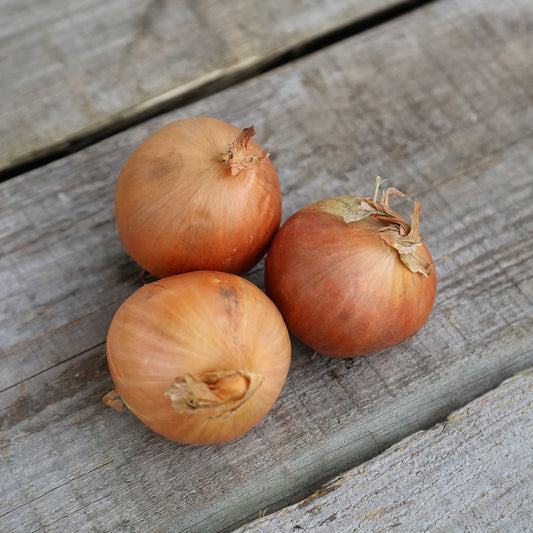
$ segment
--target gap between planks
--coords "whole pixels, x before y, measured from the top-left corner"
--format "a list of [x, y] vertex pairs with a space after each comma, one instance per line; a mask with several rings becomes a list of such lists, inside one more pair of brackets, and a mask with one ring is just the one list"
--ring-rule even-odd
[[229, 68], [212, 71], [199, 78], [147, 99], [139, 105], [127, 108], [110, 116], [96, 125], [33, 152], [33, 154], [0, 170], [0, 183], [81, 150], [149, 119], [198, 101], [223, 90], [280, 67], [356, 35], [362, 33], [437, 0], [408, 0], [383, 9], [355, 21], [351, 21], [328, 32], [289, 46], [281, 52], [264, 57], [251, 57]]

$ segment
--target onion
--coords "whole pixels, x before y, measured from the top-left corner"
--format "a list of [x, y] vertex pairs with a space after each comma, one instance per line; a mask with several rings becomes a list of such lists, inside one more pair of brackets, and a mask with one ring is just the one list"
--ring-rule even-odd
[[378, 201], [380, 181], [378, 177], [374, 198], [344, 196], [325, 199], [300, 210], [287, 220], [275, 237], [266, 259], [265, 276], [267, 293], [278, 306], [290, 331], [316, 352], [333, 357], [350, 357], [372, 353], [397, 345], [415, 334], [427, 320], [435, 300], [437, 280], [432, 258], [419, 233], [420, 203], [416, 203], [410, 225], [389, 207], [389, 196], [404, 195], [394, 188], [386, 189]]
[[174, 276], [143, 286], [123, 303], [113, 318], [107, 337], [107, 359], [116, 390], [104, 397], [104, 402], [116, 408], [122, 408], [117, 395], [140, 420], [153, 430], [169, 439], [192, 444], [220, 443], [234, 439], [247, 431], [266, 415], [277, 399], [284, 384], [290, 363], [291, 347], [288, 331], [277, 308], [261, 290], [247, 280], [231, 274], [208, 271], [197, 271]]
[[252, 138], [255, 133], [253, 126], [243, 130], [219, 120], [211, 118], [188, 118], [169, 124], [152, 135], [137, 148], [126, 162], [119, 176], [115, 193], [115, 212], [118, 230], [127, 251], [141, 267], [158, 277], [163, 277], [193, 270], [214, 270], [243, 274], [256, 264], [264, 254], [280, 224], [281, 216], [281, 193], [278, 177], [268, 156]]

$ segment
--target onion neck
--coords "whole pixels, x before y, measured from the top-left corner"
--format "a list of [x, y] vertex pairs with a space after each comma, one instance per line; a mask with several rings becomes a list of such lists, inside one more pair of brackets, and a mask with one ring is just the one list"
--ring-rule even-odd
[[242, 130], [238, 137], [226, 148], [221, 157], [221, 161], [228, 165], [232, 175], [237, 175], [240, 171], [250, 169], [257, 163], [270, 156], [264, 152], [260, 155], [249, 154], [248, 145], [255, 133], [254, 125]]
[[186, 374], [182, 377], [175, 378], [171, 387], [166, 390], [165, 394], [170, 400], [171, 405], [174, 410], [180, 412], [200, 412], [208, 414], [215, 418], [230, 416], [240, 409], [253, 395], [262, 383], [264, 378], [259, 374], [243, 371], [229, 371], [208, 372], [200, 374]]
[[344, 222], [348, 223], [361, 220], [370, 217], [380, 220], [384, 223], [384, 227], [379, 230], [381, 239], [388, 245], [397, 250], [402, 263], [412, 272], [429, 277], [433, 266], [423, 259], [419, 253], [423, 240], [420, 235], [419, 226], [420, 203], [416, 202], [413, 211], [410, 225], [389, 207], [389, 198], [395, 195], [403, 197], [405, 195], [395, 188], [386, 188], [379, 199], [379, 190], [381, 182], [381, 178], [377, 176], [374, 197], [371, 199], [356, 195], [345, 208], [343, 214]]

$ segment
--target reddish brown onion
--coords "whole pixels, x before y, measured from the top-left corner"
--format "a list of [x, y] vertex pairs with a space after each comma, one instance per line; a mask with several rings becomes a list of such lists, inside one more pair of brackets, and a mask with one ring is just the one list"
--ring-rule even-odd
[[374, 198], [344, 196], [325, 199], [300, 210], [287, 220], [275, 237], [267, 256], [265, 274], [267, 292], [279, 308], [291, 332], [316, 351], [325, 355], [344, 358], [373, 353], [399, 344], [415, 334], [427, 320], [435, 300], [437, 279], [432, 258], [419, 233], [419, 203], [415, 204], [411, 226], [389, 207], [389, 197], [395, 194], [404, 196], [394, 188], [386, 189], [378, 200], [380, 181], [378, 177]]
[[252, 138], [255, 132], [253, 127], [243, 130], [219, 120], [211, 118], [188, 118], [169, 124], [152, 135], [136, 149], [125, 164], [118, 178], [115, 195], [115, 212], [118, 230], [127, 251], [143, 268], [159, 278], [188, 271], [206, 269], [243, 274], [261, 259], [279, 226], [281, 217], [281, 192], [278, 178], [269, 157]]

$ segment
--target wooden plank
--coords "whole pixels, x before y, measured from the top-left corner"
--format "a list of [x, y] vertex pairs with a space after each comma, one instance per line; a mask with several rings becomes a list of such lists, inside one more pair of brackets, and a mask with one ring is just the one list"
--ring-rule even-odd
[[[271, 511], [306, 497], [328, 479], [376, 455], [410, 433], [430, 426], [516, 371], [533, 365], [533, 246], [532, 174], [533, 166], [533, 70], [529, 44], [533, 7], [528, 1], [442, 0], [293, 64], [149, 122], [1, 185], [0, 268], [4, 274], [0, 300], [1, 330], [0, 396], [2, 444], [0, 515], [3, 528], [53, 531], [78, 528], [137, 531], [165, 529], [184, 531], [228, 530], [254, 518], [266, 506]], [[140, 272], [122, 249], [112, 223], [113, 188], [118, 172], [131, 151], [152, 131], [173, 119], [195, 115], [210, 115], [244, 126], [255, 123], [258, 141], [271, 153], [282, 183], [285, 218], [311, 201], [341, 193], [371, 193], [375, 175], [389, 176], [393, 184], [422, 202], [422, 232], [436, 262], [440, 285], [435, 310], [422, 332], [404, 345], [377, 355], [342, 361], [316, 357], [295, 339], [290, 376], [280, 398], [267, 418], [239, 440], [222, 446], [194, 447], [167, 442], [148, 430], [126, 411], [120, 414], [103, 408], [99, 399], [111, 387], [104, 356], [105, 331], [115, 309], [141, 282]], [[262, 287], [262, 266], [247, 276]], [[398, 208], [409, 210], [408, 201]]]
[[197, 96], [198, 90], [211, 91], [260, 69], [282, 56], [328, 33], [375, 15], [383, 10], [405, 3], [397, 0], [282, 1], [243, 0], [228, 2], [215, 2], [204, 0], [170, 2], [154, 0], [84, 0], [73, 3], [63, 0], [36, 2], [32, 0], [0, 0], [0, 46], [2, 50], [0, 65], [1, 98], [0, 103], [0, 171], [84, 142], [90, 137], [98, 136], [176, 104], [186, 97]]
[[312, 531], [318, 533], [336, 531], [363, 531], [370, 533], [388, 531], [531, 531], [531, 494], [533, 490], [533, 409], [533, 369], [522, 372], [460, 410], [453, 412], [444, 423], [406, 438], [375, 458], [337, 477], [305, 500], [236, 530], [241, 533]]

